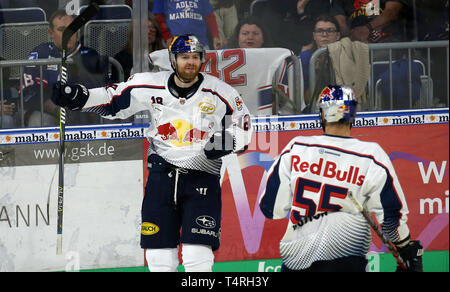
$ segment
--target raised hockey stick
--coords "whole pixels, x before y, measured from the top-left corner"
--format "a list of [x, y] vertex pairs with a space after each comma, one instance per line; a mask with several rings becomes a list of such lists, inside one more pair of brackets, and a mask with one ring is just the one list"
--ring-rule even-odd
[[[60, 106], [60, 111], [59, 126], [60, 130], [59, 137], [59, 170], [58, 189], [57, 212], [57, 247], [56, 254], [62, 254], [63, 205], [64, 187], [64, 163], [65, 141], [66, 112], [64, 108]], [[77, 16], [63, 32], [62, 39], [62, 50], [61, 71], [60, 76], [61, 86], [67, 83], [68, 76], [67, 67], [67, 46], [70, 39], [77, 31], [93, 17], [97, 14], [99, 8], [96, 3], [92, 3], [78, 16]], [[63, 86], [59, 89], [62, 90]]]
[[382, 241], [386, 246], [390, 252], [391, 252], [395, 259], [401, 267], [403, 269], [407, 269], [407, 265], [401, 257], [393, 243], [384, 235], [378, 226], [375, 222], [371, 217], [367, 210], [359, 203], [353, 195], [351, 191], [349, 191], [348, 196], [358, 210], [364, 217], [368, 223]]

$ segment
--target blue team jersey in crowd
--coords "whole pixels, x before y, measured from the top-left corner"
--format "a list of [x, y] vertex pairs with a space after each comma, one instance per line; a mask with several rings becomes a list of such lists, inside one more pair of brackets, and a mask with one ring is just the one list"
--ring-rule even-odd
[[204, 45], [208, 45], [207, 32], [207, 28], [205, 18], [208, 15], [214, 12], [209, 0], [154, 0], [153, 14], [161, 14], [165, 15], [165, 19], [169, 30], [172, 35], [195, 34]]
[[[108, 74], [108, 66], [107, 57], [98, 55], [98, 52], [91, 48], [83, 47], [80, 43], [68, 56], [73, 59], [73, 63], [69, 64], [68, 69], [69, 83], [80, 83], [89, 88], [101, 87], [109, 83]], [[40, 66], [26, 66], [24, 69], [23, 79], [25, 100], [32, 109], [33, 105], [38, 106], [40, 99], [35, 97], [39, 97], [39, 89], [41, 81], [40, 70]], [[53, 58], [61, 58], [61, 50], [52, 43], [43, 43], [33, 49], [28, 58], [30, 60]], [[42, 78], [42, 82], [44, 86], [44, 92], [45, 98], [48, 98], [54, 84], [58, 81], [59, 75], [59, 65], [48, 65], [43, 67]]]

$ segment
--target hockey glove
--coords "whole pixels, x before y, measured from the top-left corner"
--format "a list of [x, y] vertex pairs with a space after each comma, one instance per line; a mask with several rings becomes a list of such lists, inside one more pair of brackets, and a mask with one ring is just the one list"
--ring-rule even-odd
[[423, 254], [423, 247], [419, 241], [410, 241], [406, 246], [402, 247], [398, 247], [397, 249], [401, 257], [405, 262], [407, 266], [407, 269], [404, 269], [397, 265], [397, 272], [423, 272], [422, 256]]
[[89, 97], [89, 91], [83, 85], [75, 84], [67, 84], [63, 85], [58, 81], [53, 88], [53, 92], [51, 98], [54, 103], [59, 106], [68, 108], [75, 111], [77, 110], [81, 110], [86, 103]]
[[233, 146], [234, 142], [234, 138], [233, 138], [232, 134], [227, 131], [219, 131], [214, 133], [208, 142], [205, 146], [204, 151], [207, 158], [212, 160], [220, 158], [233, 152], [234, 148]]

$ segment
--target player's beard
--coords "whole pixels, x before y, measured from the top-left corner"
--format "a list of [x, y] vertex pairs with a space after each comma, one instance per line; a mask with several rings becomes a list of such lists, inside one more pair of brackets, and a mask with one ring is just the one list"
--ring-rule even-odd
[[198, 75], [200, 70], [200, 66], [198, 66], [198, 67], [194, 65], [195, 66], [187, 66], [184, 68], [179, 68], [177, 71], [177, 76], [181, 81], [185, 83], [189, 83], [195, 80]]

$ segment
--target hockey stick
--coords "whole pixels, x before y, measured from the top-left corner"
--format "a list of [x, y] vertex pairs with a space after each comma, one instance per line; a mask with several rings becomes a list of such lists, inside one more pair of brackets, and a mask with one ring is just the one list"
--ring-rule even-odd
[[[59, 139], [59, 169], [58, 190], [57, 213], [57, 247], [56, 254], [62, 254], [62, 237], [63, 215], [64, 178], [64, 163], [65, 141], [66, 112], [64, 107], [60, 107], [59, 128], [60, 128]], [[67, 67], [67, 46], [70, 39], [77, 31], [93, 17], [97, 14], [99, 8], [96, 3], [92, 3], [78, 16], [77, 16], [63, 32], [62, 39], [62, 54], [60, 80], [62, 86], [67, 83], [68, 76]], [[63, 86], [59, 89], [62, 90]]]
[[395, 259], [401, 267], [403, 269], [407, 269], [407, 265], [401, 257], [393, 243], [388, 239], [386, 237], [381, 231], [378, 226], [371, 217], [367, 210], [361, 205], [360, 204], [353, 195], [351, 191], [348, 194], [348, 196], [358, 210], [364, 217], [368, 223], [386, 246], [390, 252], [391, 252]]

